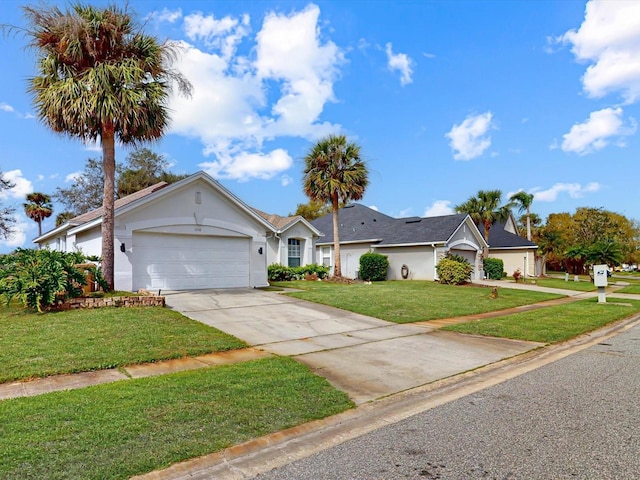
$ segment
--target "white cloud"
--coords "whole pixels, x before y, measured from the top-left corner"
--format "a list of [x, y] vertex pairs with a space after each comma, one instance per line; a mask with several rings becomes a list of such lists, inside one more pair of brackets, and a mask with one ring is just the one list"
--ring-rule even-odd
[[280, 178], [282, 187], [283, 186], [286, 186], [292, 183], [293, 179], [293, 178], [287, 175], [282, 175]]
[[293, 165], [293, 160], [285, 150], [281, 149], [277, 149], [267, 153], [255, 153], [241, 152], [234, 156], [225, 157], [219, 156], [217, 161], [198, 164], [208, 173], [217, 178], [225, 178], [234, 179], [242, 181], [252, 177], [263, 179], [269, 179], [273, 177], [278, 173], [288, 169]]
[[163, 22], [174, 23], [182, 17], [182, 10], [179, 8], [175, 10], [170, 10], [166, 7], [159, 11], [155, 11], [150, 14], [148, 18], [152, 18], [159, 22]]
[[613, 92], [619, 92], [627, 103], [633, 103], [640, 98], [640, 30], [640, 1], [631, 1], [590, 0], [586, 5], [584, 21], [578, 30], [569, 30], [557, 40], [572, 45], [572, 50], [577, 60], [591, 63], [582, 78], [584, 91], [591, 97], [599, 98]]
[[0, 192], [0, 198], [12, 198], [24, 201], [26, 195], [34, 191], [32, 182], [24, 177], [20, 169], [4, 172], [3, 177], [15, 185], [13, 188]]
[[12, 228], [12, 234], [6, 239], [0, 237], [0, 245], [14, 248], [23, 246], [27, 240], [27, 231], [33, 228], [30, 224], [26, 223], [26, 220], [18, 219]]
[[96, 139], [97, 140], [89, 140], [84, 142], [84, 147], [85, 151], [94, 152], [102, 152], [102, 146], [100, 140]]
[[221, 50], [223, 59], [230, 59], [236, 52], [238, 44], [249, 34], [250, 30], [249, 22], [250, 18], [246, 13], [239, 18], [227, 16], [218, 20], [212, 15], [204, 16], [200, 13], [187, 15], [184, 19], [184, 27], [187, 37], [192, 40], [202, 40], [206, 46]]
[[593, 193], [598, 191], [601, 189], [601, 185], [596, 182], [591, 182], [584, 186], [578, 183], [557, 183], [547, 190], [540, 190], [539, 186], [531, 190], [534, 195], [535, 201], [546, 202], [552, 202], [556, 200], [559, 194], [566, 193], [572, 198], [580, 198], [589, 193]]
[[65, 183], [69, 183], [74, 181], [80, 176], [83, 174], [83, 171], [76, 171], [66, 175], [65, 179]]
[[423, 217], [430, 217], [448, 215], [454, 213], [453, 209], [451, 206], [451, 202], [447, 200], [436, 200], [431, 206], [427, 207], [424, 213]]
[[40, 181], [44, 180], [45, 178], [45, 176], [41, 174], [38, 174], [37, 176], [37, 180]]
[[398, 215], [398, 218], [403, 218], [407, 217], [411, 215], [412, 209], [411, 207], [408, 208], [400, 211]]
[[6, 103], [2, 102], [0, 102], [0, 110], [7, 112], [14, 112], [14, 108], [10, 105]]
[[450, 145], [454, 153], [454, 159], [459, 160], [470, 160], [480, 156], [491, 146], [491, 137], [486, 135], [490, 128], [495, 128], [492, 120], [493, 114], [489, 111], [482, 114], [468, 116], [461, 124], [452, 126], [452, 128], [445, 136], [450, 139]]
[[[194, 44], [180, 42], [183, 54], [175, 66], [193, 84], [193, 95], [189, 98], [173, 96], [170, 105], [172, 112], [172, 132], [199, 139], [203, 145], [203, 155], [214, 156], [214, 160], [203, 164], [214, 177], [244, 180], [251, 178], [271, 178], [292, 166], [291, 158], [283, 149], [267, 153], [262, 152], [264, 141], [283, 136], [314, 139], [339, 130], [341, 126], [318, 121], [326, 103], [334, 100], [333, 85], [339, 75], [338, 66], [344, 62], [343, 52], [332, 42], [321, 39], [318, 21], [320, 10], [316, 5], [310, 5], [303, 10], [288, 15], [271, 13], [266, 16], [260, 30], [256, 35], [253, 61], [236, 53], [237, 39], [249, 32], [249, 16], [216, 18], [190, 15], [190, 23], [185, 25]], [[196, 41], [214, 43], [219, 41], [220, 54], [195, 47]]]
[[587, 121], [573, 125], [568, 133], [563, 135], [562, 150], [566, 152], [574, 152], [580, 155], [585, 155], [603, 149], [613, 139], [617, 140], [618, 145], [622, 146], [622, 137], [634, 134], [637, 127], [635, 120], [630, 118], [628, 127], [624, 125], [622, 117], [623, 113], [622, 108], [607, 108], [597, 111], [591, 113]]
[[392, 45], [390, 42], [386, 44], [386, 51], [388, 62], [388, 67], [390, 71], [398, 70], [401, 75], [400, 81], [402, 86], [412, 83], [412, 76], [413, 72], [412, 67], [413, 63], [412, 59], [403, 53], [394, 54], [392, 50]]
[[370, 205], [367, 207], [375, 211], [379, 212], [379, 210], [377, 206], [373, 205]]

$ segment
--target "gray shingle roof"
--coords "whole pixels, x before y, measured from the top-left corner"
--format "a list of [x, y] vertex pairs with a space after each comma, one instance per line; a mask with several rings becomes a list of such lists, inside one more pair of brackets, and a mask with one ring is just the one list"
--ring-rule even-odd
[[[351, 204], [339, 210], [339, 235], [341, 243], [347, 242], [368, 241], [380, 246], [391, 245], [437, 243], [445, 243], [466, 218], [467, 214], [458, 214], [430, 217], [422, 217], [394, 218], [359, 204]], [[490, 229], [490, 248], [536, 247], [536, 245], [524, 238], [506, 231], [504, 223], [497, 223]], [[331, 243], [333, 238], [333, 227], [332, 214], [328, 214], [310, 223], [325, 235], [322, 243]]]
[[[339, 233], [341, 243], [346, 242], [369, 241], [375, 240], [378, 245], [412, 244], [419, 243], [439, 243], [447, 241], [465, 218], [466, 214], [459, 214], [425, 218], [413, 217], [396, 219], [359, 204], [351, 204], [339, 210], [339, 220], [340, 224]], [[313, 226], [322, 232], [325, 236], [325, 241], [330, 242], [333, 237], [333, 225], [332, 214], [328, 214], [311, 222]]]
[[[513, 247], [531, 248], [538, 247], [535, 243], [530, 241], [525, 238], [510, 232], [505, 229], [505, 222], [495, 222], [489, 230], [489, 242], [490, 248], [515, 248]], [[484, 229], [480, 229], [481, 232], [484, 236]]]

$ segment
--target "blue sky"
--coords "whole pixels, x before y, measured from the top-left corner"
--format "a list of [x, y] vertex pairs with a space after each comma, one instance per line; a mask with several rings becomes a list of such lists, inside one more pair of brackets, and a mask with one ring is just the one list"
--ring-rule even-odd
[[[307, 200], [301, 190], [302, 159], [315, 140], [329, 133], [343, 133], [360, 145], [369, 167], [371, 182], [362, 203], [394, 216], [445, 214], [481, 189], [501, 189], [504, 197], [520, 189], [534, 193], [533, 211], [542, 216], [583, 206], [602, 207], [640, 220], [640, 203], [637, 199], [640, 142], [636, 119], [640, 118], [640, 2], [624, 1], [372, 1], [129, 1], [129, 5], [150, 34], [182, 44], [183, 53], [176, 66], [194, 85], [193, 97], [171, 99], [172, 128], [163, 140], [149, 147], [169, 160], [175, 173], [192, 173], [204, 169], [247, 203], [267, 212], [285, 215]], [[89, 157], [100, 158], [100, 150], [52, 133], [34, 117], [26, 80], [36, 73], [34, 54], [27, 49], [24, 36], [3, 36], [0, 41], [0, 168], [17, 186], [0, 201], [18, 207], [18, 227], [14, 238], [0, 243], [0, 252], [31, 245], [38, 226], [21, 214], [25, 194], [34, 191], [50, 193], [68, 184]], [[2, 0], [1, 24], [24, 25], [19, 1]], [[116, 157], [123, 161], [130, 150], [118, 147]], [[42, 228], [53, 228], [53, 217]]]

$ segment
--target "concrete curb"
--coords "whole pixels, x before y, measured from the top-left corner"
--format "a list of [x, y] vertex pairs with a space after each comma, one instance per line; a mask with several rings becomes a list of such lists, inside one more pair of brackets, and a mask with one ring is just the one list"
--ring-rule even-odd
[[215, 453], [176, 464], [170, 467], [132, 478], [140, 480], [221, 479], [237, 480], [249, 478], [314, 454], [387, 425], [394, 423], [481, 390], [498, 384], [556, 361], [601, 342], [635, 326], [640, 324], [640, 314], [564, 342], [544, 347], [479, 368], [390, 396], [325, 419], [308, 423], [243, 443]]

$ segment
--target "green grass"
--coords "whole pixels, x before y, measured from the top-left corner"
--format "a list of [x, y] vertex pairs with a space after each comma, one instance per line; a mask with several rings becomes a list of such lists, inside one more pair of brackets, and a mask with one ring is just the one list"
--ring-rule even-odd
[[68, 373], [95, 370], [234, 349], [246, 346], [244, 342], [213, 328], [187, 318], [176, 312], [158, 307], [132, 308], [108, 308], [40, 314], [3, 306], [0, 310], [0, 383], [14, 380]]
[[621, 289], [616, 291], [616, 293], [640, 294], [640, 284], [636, 283], [626, 286]]
[[397, 323], [405, 323], [467, 315], [503, 309], [561, 297], [560, 295], [529, 291], [501, 288], [497, 299], [490, 299], [491, 288], [470, 286], [450, 286], [428, 281], [398, 281], [376, 282], [369, 284], [337, 284], [329, 282], [310, 282], [299, 281], [278, 283], [276, 285], [302, 289], [302, 292], [294, 292], [287, 294], [293, 297], [331, 306]]
[[0, 478], [5, 479], [123, 479], [167, 466], [180, 461], [210, 453], [270, 433], [341, 412], [354, 406], [345, 394], [336, 390], [325, 380], [313, 374], [304, 366], [288, 358], [271, 358], [231, 365], [121, 382], [82, 389], [0, 402]]
[[[564, 305], [549, 307], [532, 311], [444, 327], [443, 330], [488, 336], [500, 337], [547, 343], [559, 342], [596, 329], [614, 321], [633, 315], [640, 311], [640, 301], [617, 300], [609, 298], [607, 304], [598, 304], [596, 299], [588, 299]], [[616, 305], [615, 302], [629, 303], [633, 306]]]
[[543, 278], [527, 279], [525, 284], [537, 285], [543, 287], [587, 292], [590, 291], [594, 291], [598, 288], [588, 279], [577, 282], [573, 281], [573, 277], [570, 277], [569, 281], [564, 281], [564, 279], [554, 278]]

